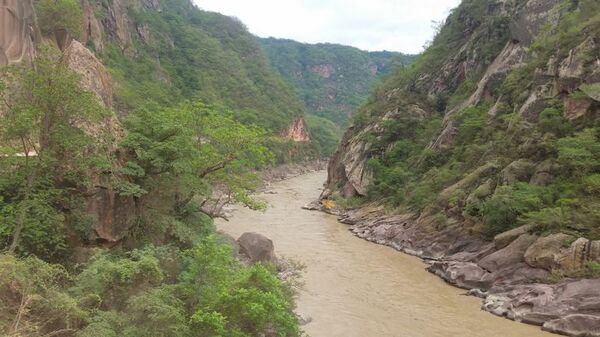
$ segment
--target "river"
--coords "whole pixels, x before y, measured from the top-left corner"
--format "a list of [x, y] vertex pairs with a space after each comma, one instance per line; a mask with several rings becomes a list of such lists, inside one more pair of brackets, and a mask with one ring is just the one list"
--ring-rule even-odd
[[304, 279], [305, 284], [297, 299], [297, 312], [304, 317], [309, 317], [313, 320], [302, 328], [312, 337], [527, 337], [556, 336], [542, 331], [537, 327], [518, 323], [481, 311], [479, 299], [462, 295], [465, 291], [450, 286], [425, 270], [425, 264], [419, 259], [396, 251], [391, 248], [371, 243], [355, 237], [348, 230], [348, 226], [336, 221], [336, 217], [319, 212], [301, 210], [302, 206], [317, 198], [327, 175], [323, 170], [273, 184], [268, 193], [259, 196], [271, 205], [265, 213], [238, 207], [229, 222], [217, 221], [219, 229], [237, 238], [244, 232], [252, 231], [260, 233], [274, 240], [276, 254], [301, 261], [306, 267]]

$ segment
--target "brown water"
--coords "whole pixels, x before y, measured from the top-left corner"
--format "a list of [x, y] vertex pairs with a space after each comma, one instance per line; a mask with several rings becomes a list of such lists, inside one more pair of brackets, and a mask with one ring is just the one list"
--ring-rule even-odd
[[236, 237], [247, 231], [259, 232], [274, 240], [277, 255], [296, 259], [306, 265], [305, 285], [297, 300], [298, 307], [297, 312], [304, 317], [311, 317], [313, 321], [302, 328], [312, 337], [526, 337], [556, 336], [542, 331], [537, 327], [518, 323], [494, 316], [480, 310], [480, 299], [463, 296], [464, 291], [450, 286], [425, 270], [425, 264], [417, 258], [400, 253], [390, 248], [368, 242], [353, 236], [346, 225], [338, 223], [334, 216], [304, 210], [300, 208], [317, 197], [326, 177], [325, 172], [316, 172], [274, 184], [270, 189], [277, 194], [260, 195], [272, 206], [264, 213], [238, 208], [230, 222], [218, 221], [218, 228]]

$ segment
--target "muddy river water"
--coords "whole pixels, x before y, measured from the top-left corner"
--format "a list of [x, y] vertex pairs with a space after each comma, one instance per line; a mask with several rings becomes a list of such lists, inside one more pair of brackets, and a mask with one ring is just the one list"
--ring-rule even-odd
[[480, 310], [480, 299], [461, 295], [465, 291], [450, 286], [425, 270], [425, 265], [420, 259], [400, 253], [388, 247], [371, 243], [355, 237], [348, 230], [348, 226], [337, 222], [335, 216], [304, 210], [300, 208], [317, 197], [327, 174], [322, 171], [304, 175], [273, 184], [268, 193], [260, 196], [271, 205], [266, 212], [257, 212], [242, 208], [237, 208], [229, 222], [218, 221], [219, 229], [236, 237], [247, 231], [258, 232], [274, 240], [276, 254], [300, 261], [306, 266], [304, 278], [305, 284], [297, 300], [299, 314], [313, 320], [302, 328], [312, 337], [526, 337], [557, 336], [542, 332], [539, 328], [496, 317]]

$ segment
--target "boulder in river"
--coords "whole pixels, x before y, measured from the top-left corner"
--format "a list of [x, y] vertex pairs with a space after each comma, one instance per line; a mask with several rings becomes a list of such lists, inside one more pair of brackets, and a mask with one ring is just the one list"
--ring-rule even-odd
[[252, 264], [257, 263], [276, 263], [277, 260], [275, 254], [273, 241], [261, 234], [250, 232], [246, 232], [240, 236], [237, 241], [240, 253], [246, 256]]

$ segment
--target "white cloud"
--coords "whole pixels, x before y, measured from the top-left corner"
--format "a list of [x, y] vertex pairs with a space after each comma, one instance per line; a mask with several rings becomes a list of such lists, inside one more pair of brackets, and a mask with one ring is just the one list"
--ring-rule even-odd
[[193, 0], [200, 8], [236, 17], [245, 23], [251, 32], [262, 37], [270, 37], [287, 38], [309, 43], [328, 42], [349, 45], [368, 50], [388, 50], [415, 53], [421, 51], [422, 47], [433, 35], [432, 21], [439, 21], [444, 19], [452, 8], [456, 7], [461, 0], [253, 0]]

